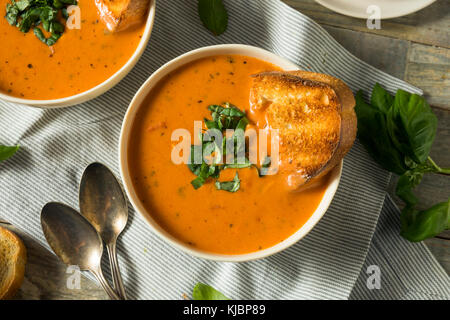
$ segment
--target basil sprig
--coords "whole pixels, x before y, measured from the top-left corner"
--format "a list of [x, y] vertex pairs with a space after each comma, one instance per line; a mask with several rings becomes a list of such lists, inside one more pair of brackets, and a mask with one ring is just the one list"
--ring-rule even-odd
[[[245, 148], [245, 131], [246, 127], [249, 123], [245, 113], [235, 106], [227, 102], [221, 105], [212, 105], [208, 106], [212, 119], [204, 119], [207, 131], [200, 134], [201, 145], [191, 145], [190, 160], [188, 164], [189, 169], [197, 176], [191, 183], [195, 189], [199, 188], [209, 179], [216, 179], [215, 186], [218, 190], [222, 190], [230, 192], [237, 192], [240, 188], [240, 181], [237, 171], [233, 180], [222, 182], [218, 181], [221, 171], [225, 169], [241, 169], [251, 167], [255, 167], [249, 160]], [[267, 158], [259, 171], [260, 177], [265, 175], [268, 167], [270, 166], [270, 158]], [[225, 133], [226, 129], [234, 129], [233, 135], [227, 137]], [[233, 152], [229, 154], [230, 150], [227, 150], [227, 146], [233, 146]], [[223, 139], [215, 139], [220, 136]], [[204, 161], [206, 157], [208, 161]]]
[[437, 119], [429, 105], [423, 97], [399, 89], [394, 97], [390, 94], [377, 83], [372, 92], [370, 105], [364, 101], [362, 90], [356, 94], [356, 105], [355, 109], [358, 120], [358, 137], [369, 153], [383, 168], [400, 176], [396, 188], [396, 195], [405, 202], [405, 207], [401, 213], [401, 220], [402, 224], [401, 235], [409, 241], [416, 242], [435, 236], [445, 230], [450, 228], [450, 200], [438, 204], [424, 211], [420, 211], [415, 208], [419, 201], [412, 191], [421, 181], [424, 174], [431, 173], [450, 175], [450, 168], [441, 168], [428, 156], [436, 134]]
[[[68, 19], [67, 8], [70, 5], [76, 5], [78, 0], [11, 0], [11, 3], [6, 3], [6, 19], [10, 25], [15, 26], [22, 32], [27, 33], [32, 28], [37, 38], [47, 45], [50, 46], [54, 45], [64, 32], [65, 29], [64, 24], [58, 21], [58, 14], [61, 10], [61, 16], [66, 20]], [[48, 37], [45, 37], [43, 30], [52, 34]], [[42, 29], [38, 26], [42, 25]]]

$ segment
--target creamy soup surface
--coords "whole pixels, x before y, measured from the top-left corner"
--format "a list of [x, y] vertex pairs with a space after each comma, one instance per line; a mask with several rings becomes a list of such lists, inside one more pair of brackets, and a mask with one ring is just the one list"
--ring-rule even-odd
[[[251, 74], [269, 70], [280, 70], [276, 66], [254, 58], [234, 55], [221, 55], [198, 60], [183, 66], [163, 79], [150, 93], [139, 110], [132, 128], [128, 157], [131, 175], [138, 196], [142, 204], [161, 227], [174, 237], [196, 248], [210, 252], [224, 254], [241, 254], [253, 252], [270, 247], [286, 239], [298, 230], [311, 216], [318, 206], [325, 192], [328, 176], [315, 186], [301, 192], [293, 193], [280, 186], [280, 178], [276, 175], [259, 178], [255, 168], [238, 169], [241, 186], [237, 192], [233, 193], [216, 189], [212, 180], [195, 191], [190, 182], [196, 177], [185, 164], [175, 165], [171, 160], [172, 143], [171, 138], [172, 131], [179, 128], [188, 129], [193, 136], [193, 122], [212, 117], [207, 109], [208, 105], [229, 102], [246, 111], [250, 120], [257, 123], [250, 113], [249, 92], [252, 81]], [[237, 170], [227, 169], [220, 174], [220, 180], [225, 181], [232, 180]]]
[[36, 38], [32, 30], [27, 33], [20, 32], [18, 28], [9, 25], [4, 16], [6, 4], [11, 0], [0, 0], [0, 37], [1, 41], [0, 60], [0, 91], [16, 97], [40, 100], [63, 98], [84, 92], [98, 85], [106, 80], [116, 72], [130, 59], [137, 47], [144, 31], [145, 25], [141, 25], [116, 33], [110, 33], [99, 19], [94, 0], [78, 0], [81, 16], [81, 29], [66, 29], [62, 36], [53, 47], [49, 47]]

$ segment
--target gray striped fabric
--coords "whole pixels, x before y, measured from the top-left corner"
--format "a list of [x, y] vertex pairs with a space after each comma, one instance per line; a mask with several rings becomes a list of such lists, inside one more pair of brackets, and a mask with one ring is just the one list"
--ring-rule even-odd
[[[400, 225], [398, 217], [399, 211], [389, 196], [387, 196], [378, 223], [364, 266], [350, 297], [352, 299], [443, 299], [448, 300], [450, 296], [450, 279], [442, 268], [434, 259], [425, 245], [419, 243], [413, 244], [401, 238], [398, 232]], [[366, 284], [368, 276], [367, 270], [370, 265], [377, 265], [381, 272], [381, 290], [369, 290]]]
[[[84, 168], [93, 161], [100, 161], [111, 167], [118, 175], [117, 146], [122, 118], [134, 93], [149, 75], [165, 62], [189, 50], [207, 45], [223, 43], [244, 43], [265, 48], [289, 59], [305, 69], [331, 74], [344, 80], [353, 90], [362, 89], [369, 92], [376, 81], [392, 91], [399, 87], [417, 93], [421, 91], [370, 66], [352, 56], [313, 21], [278, 1], [226, 1], [230, 19], [228, 31], [220, 37], [213, 37], [201, 24], [197, 15], [196, 1], [166, 0], [158, 2], [154, 31], [144, 55], [132, 72], [117, 86], [97, 99], [68, 109], [46, 111], [0, 102], [0, 142], [7, 144], [19, 143], [22, 147], [14, 158], [0, 165], [0, 179], [2, 186], [0, 197], [0, 215], [48, 247], [40, 229], [39, 212], [47, 201], [62, 201], [78, 209], [78, 185]], [[142, 299], [180, 299], [183, 293], [189, 294], [196, 282], [201, 281], [212, 285], [234, 299], [332, 299], [369, 298], [375, 295], [364, 290], [365, 276], [363, 267], [384, 201], [386, 187], [390, 176], [372, 161], [360, 144], [356, 143], [346, 158], [342, 179], [333, 203], [324, 217], [309, 235], [297, 244], [281, 253], [262, 260], [246, 263], [218, 263], [191, 257], [170, 247], [151, 232], [144, 220], [130, 208], [130, 222], [118, 245], [119, 258], [129, 296]], [[423, 297], [418, 290], [411, 293], [405, 281], [416, 280], [411, 274], [421, 276], [417, 287], [424, 283], [427, 292], [435, 292], [438, 297], [448, 297], [448, 292], [443, 292], [444, 281], [448, 281], [441, 268], [421, 244], [412, 245], [398, 238], [396, 210], [389, 205], [384, 209], [382, 225], [377, 232], [366, 264], [379, 264], [386, 279], [397, 279], [391, 287], [383, 284], [382, 297], [411, 298]], [[402, 262], [390, 261], [391, 257], [402, 257]], [[410, 272], [409, 276], [404, 274], [406, 268]], [[420, 271], [427, 268], [426, 276]]]

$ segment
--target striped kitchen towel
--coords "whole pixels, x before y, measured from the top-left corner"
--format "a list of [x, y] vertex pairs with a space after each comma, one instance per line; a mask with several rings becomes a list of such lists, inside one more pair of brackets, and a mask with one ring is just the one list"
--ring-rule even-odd
[[[106, 164], [118, 174], [118, 140], [122, 119], [132, 97], [142, 83], [160, 66], [169, 60], [187, 51], [204, 46], [223, 43], [242, 43], [262, 47], [295, 62], [303, 69], [330, 74], [344, 80], [353, 90], [362, 89], [368, 93], [377, 81], [391, 92], [400, 87], [411, 92], [422, 93], [418, 89], [370, 66], [351, 55], [322, 28], [314, 22], [281, 2], [272, 0], [238, 1], [225, 1], [229, 12], [229, 28], [222, 36], [215, 37], [203, 27], [198, 18], [196, 1], [166, 0], [157, 2], [157, 12], [153, 33], [144, 55], [130, 74], [118, 85], [105, 94], [89, 102], [71, 108], [56, 110], [43, 110], [0, 102], [0, 142], [7, 144], [20, 144], [21, 148], [11, 160], [0, 164], [0, 178], [2, 189], [0, 196], [0, 215], [48, 247], [41, 230], [39, 213], [42, 207], [47, 201], [62, 201], [78, 209], [78, 185], [84, 168], [91, 162], [98, 161]], [[145, 221], [130, 208], [130, 221], [118, 244], [119, 258], [129, 297], [140, 299], [181, 299], [183, 293], [190, 293], [195, 283], [199, 281], [213, 285], [233, 299], [290, 299], [449, 298], [447, 275], [423, 245], [409, 243], [398, 237], [398, 212], [389, 198], [385, 201], [386, 187], [391, 176], [375, 164], [358, 142], [345, 159], [342, 179], [335, 197], [327, 213], [309, 235], [287, 250], [262, 260], [245, 263], [228, 263], [207, 261], [192, 257], [169, 246], [151, 232]], [[369, 289], [367, 269], [372, 265], [378, 265], [381, 277], [381, 289]]]

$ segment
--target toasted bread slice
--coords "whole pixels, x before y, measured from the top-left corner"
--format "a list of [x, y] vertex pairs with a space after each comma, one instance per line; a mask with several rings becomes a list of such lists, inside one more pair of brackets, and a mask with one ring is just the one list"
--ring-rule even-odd
[[151, 0], [94, 0], [99, 13], [100, 18], [106, 26], [111, 32], [115, 32], [124, 30], [134, 25], [144, 22], [146, 14], [148, 11], [149, 5]]
[[26, 249], [21, 239], [12, 232], [4, 228], [0, 227], [0, 300], [5, 299], [11, 299], [20, 287], [22, 283], [24, 276], [26, 261]]
[[281, 72], [275, 71], [262, 73], [255, 75], [250, 95], [251, 108], [253, 112], [264, 113], [266, 124], [270, 129], [278, 129], [279, 141], [279, 165], [278, 172], [287, 176], [287, 183], [290, 189], [295, 190], [312, 179], [321, 177], [338, 164], [350, 149], [356, 137], [357, 125], [356, 115], [354, 111], [355, 101], [352, 92], [344, 82], [328, 75], [304, 71], [297, 71]]

